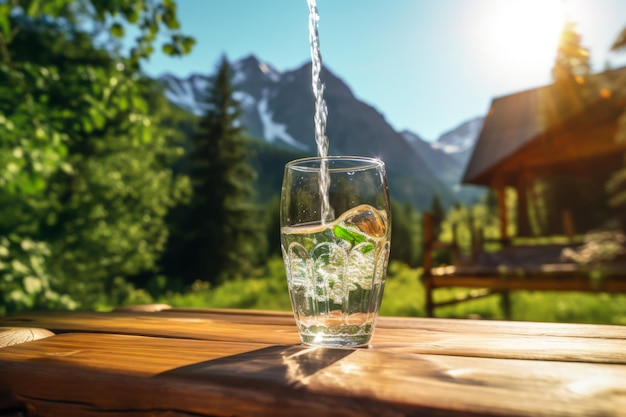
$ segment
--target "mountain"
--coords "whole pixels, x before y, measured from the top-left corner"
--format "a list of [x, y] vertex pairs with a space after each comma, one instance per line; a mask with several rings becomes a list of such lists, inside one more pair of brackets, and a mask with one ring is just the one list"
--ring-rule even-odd
[[457, 184], [463, 169], [460, 162], [450, 154], [446, 153], [442, 147], [434, 146], [434, 142], [428, 142], [417, 135], [409, 131], [403, 131], [401, 134], [414, 150], [417, 154], [421, 155], [427, 165], [443, 183], [450, 187]]
[[441, 135], [433, 144], [433, 148], [440, 149], [444, 152], [456, 158], [460, 162], [464, 164], [463, 169], [464, 170], [473, 150], [477, 138], [483, 126], [484, 117], [480, 116], [465, 122], [453, 129]]
[[470, 202], [474, 201], [485, 192], [484, 188], [475, 186], [461, 185], [460, 182], [470, 158], [477, 138], [482, 128], [484, 117], [480, 116], [467, 121], [444, 133], [434, 142], [426, 141], [416, 134], [406, 130], [402, 132], [404, 138], [423, 159], [442, 182], [448, 186], [455, 194], [458, 199], [465, 202]]
[[422, 156], [429, 166], [435, 173], [439, 173], [444, 182], [449, 185], [455, 185], [459, 183], [470, 157], [477, 138], [481, 130], [484, 118], [478, 117], [461, 124], [455, 128], [443, 134], [434, 142], [430, 142], [423, 139], [414, 133], [405, 130], [401, 133], [405, 139], [413, 148], [418, 153]]
[[[408, 133], [399, 133], [392, 128], [381, 113], [371, 106], [356, 98], [348, 86], [328, 69], [324, 68], [321, 75], [325, 86], [324, 97], [328, 110], [326, 134], [329, 140], [329, 155], [359, 155], [377, 157], [384, 161], [387, 169], [391, 197], [401, 202], [411, 202], [416, 209], [423, 210], [430, 206], [435, 193], [448, 208], [458, 200], [452, 189], [453, 177], [458, 180], [462, 154], [471, 144], [463, 148], [463, 131], [454, 132], [432, 145], [425, 146], [422, 139], [413, 140]], [[249, 135], [275, 147], [297, 152], [304, 156], [313, 156], [317, 154], [314, 130], [314, 101], [311, 85], [311, 67], [310, 62], [294, 70], [280, 72], [252, 55], [232, 64], [236, 99], [241, 103], [243, 114], [241, 121]], [[199, 116], [206, 111], [202, 100], [210, 80], [210, 75], [193, 74], [183, 80], [168, 73], [160, 77], [167, 97], [174, 104]], [[456, 140], [460, 154], [449, 153]], [[470, 137], [473, 131], [470, 125], [465, 136]]]

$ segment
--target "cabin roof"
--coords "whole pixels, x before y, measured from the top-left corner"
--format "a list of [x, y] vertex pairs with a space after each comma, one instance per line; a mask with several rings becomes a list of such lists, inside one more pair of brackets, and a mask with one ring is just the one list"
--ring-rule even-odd
[[[622, 110], [624, 106], [623, 97], [619, 97], [619, 88], [626, 83], [626, 67], [615, 70], [608, 71], [591, 76], [589, 81], [593, 86], [593, 99], [583, 104], [558, 107], [557, 101], [560, 99], [572, 104], [577, 97], [565, 97], [562, 88], [552, 84], [496, 98], [492, 102], [461, 182], [471, 184], [488, 185], [492, 183], [494, 178], [502, 173], [507, 161], [529, 146], [534, 146], [551, 132], [552, 137], [557, 132], [576, 128], [581, 125], [577, 121], [589, 113], [598, 114], [598, 109], [614, 108], [618, 105]], [[612, 116], [611, 122], [615, 124], [617, 117]], [[591, 107], [596, 108], [595, 112], [590, 112]], [[601, 117], [604, 123], [607, 117]], [[505, 168], [511, 171], [511, 165]]]

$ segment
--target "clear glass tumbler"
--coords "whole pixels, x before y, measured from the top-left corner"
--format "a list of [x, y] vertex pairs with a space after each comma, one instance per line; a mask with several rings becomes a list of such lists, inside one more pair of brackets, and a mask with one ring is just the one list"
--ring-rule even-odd
[[[281, 228], [281, 247], [287, 275], [290, 298], [296, 322], [302, 342], [308, 345], [328, 347], [345, 347], [368, 346], [373, 334], [383, 293], [390, 247], [391, 219], [386, 171], [382, 161], [373, 158], [332, 156], [297, 159], [286, 164], [282, 186], [280, 220]], [[325, 179], [327, 185], [319, 184]]]

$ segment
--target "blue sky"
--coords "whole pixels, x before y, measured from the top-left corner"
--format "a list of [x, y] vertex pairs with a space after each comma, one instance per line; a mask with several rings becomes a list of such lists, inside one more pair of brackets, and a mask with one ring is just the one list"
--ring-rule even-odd
[[[589, 47], [594, 71], [602, 71], [608, 63], [617, 66], [626, 64], [626, 54], [609, 54], [609, 47], [626, 23], [626, 0], [316, 0], [320, 15], [319, 32], [324, 65], [347, 83], [358, 98], [377, 108], [396, 130], [408, 129], [428, 140], [434, 140], [442, 133], [473, 117], [486, 114], [492, 98], [549, 83], [558, 35], [566, 12], [576, 23], [585, 47]], [[232, 62], [252, 53], [280, 71], [295, 69], [310, 59], [307, 0], [177, 0], [179, 16], [183, 32], [196, 37], [197, 43], [192, 54], [183, 58], [169, 58], [157, 53], [143, 68], [150, 76], [168, 72], [184, 77], [192, 73], [213, 73], [220, 56], [225, 53]]]

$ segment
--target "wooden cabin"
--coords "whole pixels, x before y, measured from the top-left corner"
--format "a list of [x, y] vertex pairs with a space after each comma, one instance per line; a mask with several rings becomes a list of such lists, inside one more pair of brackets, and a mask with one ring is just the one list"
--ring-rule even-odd
[[[462, 183], [486, 186], [498, 192], [501, 250], [489, 252], [476, 248], [469, 261], [454, 261], [452, 265], [435, 265], [433, 255], [437, 251], [459, 252], [457, 243], [438, 242], [428, 212], [424, 216], [424, 271], [421, 277], [425, 288], [425, 308], [428, 316], [434, 316], [436, 308], [500, 293], [505, 318], [512, 318], [508, 292], [518, 290], [545, 291], [570, 291], [626, 293], [626, 263], [623, 258], [602, 262], [579, 262], [571, 258], [563, 259], [563, 251], [569, 249], [575, 252], [583, 246], [573, 241], [569, 244], [512, 244], [512, 237], [567, 235], [572, 236], [605, 226], [611, 218], [621, 218], [625, 227], [626, 213], [617, 213], [608, 206], [609, 195], [605, 190], [607, 181], [618, 171], [625, 168], [626, 137], [619, 141], [618, 132], [626, 132], [626, 68], [595, 74], [586, 80], [586, 85], [550, 85], [494, 99], [463, 177]], [[465, 294], [448, 300], [435, 300], [434, 293], [438, 288], [461, 287], [472, 289]], [[516, 207], [507, 207], [506, 189], [516, 190]], [[509, 234], [509, 212], [515, 216], [515, 234]]]
[[511, 237], [507, 227], [509, 221], [505, 198], [505, 188], [510, 187], [517, 193], [516, 236], [529, 236], [580, 233], [602, 225], [611, 215], [604, 184], [614, 172], [625, 166], [626, 140], [616, 140], [619, 120], [626, 106], [626, 67], [593, 75], [586, 80], [587, 85], [567, 86], [553, 84], [494, 99], [463, 177], [462, 183], [486, 186], [497, 191], [499, 197], [501, 238], [505, 241]]

